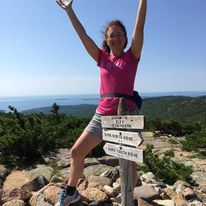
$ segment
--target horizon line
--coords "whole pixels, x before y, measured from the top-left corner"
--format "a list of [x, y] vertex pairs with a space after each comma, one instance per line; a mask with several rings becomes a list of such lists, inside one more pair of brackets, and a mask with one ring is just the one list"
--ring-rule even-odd
[[[72, 96], [89, 95], [95, 95], [99, 96], [99, 93], [78, 93], [74, 94], [38, 94], [40, 95], [36, 94], [30, 95], [31, 94], [19, 95], [7, 95], [9, 96], [0, 95], [0, 98], [4, 98], [19, 97], [43, 97], [60, 96]], [[144, 91], [142, 92], [138, 91], [141, 95], [148, 94], [162, 94], [169, 93], [167, 94], [176, 93], [206, 93], [206, 90], [201, 90], [197, 91], [196, 90], [192, 91]]]

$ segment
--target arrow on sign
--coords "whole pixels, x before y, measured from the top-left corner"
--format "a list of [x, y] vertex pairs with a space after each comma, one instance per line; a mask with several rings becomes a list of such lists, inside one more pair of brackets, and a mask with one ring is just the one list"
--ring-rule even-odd
[[119, 145], [110, 143], [106, 143], [103, 148], [106, 153], [106, 154], [114, 156], [120, 158], [136, 162], [141, 163], [143, 163], [143, 150], [129, 147]]
[[143, 140], [140, 133], [136, 132], [121, 131], [115, 130], [111, 130], [103, 129], [103, 140], [104, 140], [117, 143], [128, 145], [135, 146], [139, 146], [143, 141]]

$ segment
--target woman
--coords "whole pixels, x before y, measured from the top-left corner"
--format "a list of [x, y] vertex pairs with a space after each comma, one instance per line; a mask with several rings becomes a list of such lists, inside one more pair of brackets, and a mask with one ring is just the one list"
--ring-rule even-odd
[[[98, 47], [93, 40], [89, 37], [84, 28], [76, 16], [72, 8], [72, 4], [73, 0], [71, 0], [65, 5], [62, 0], [58, 0], [57, 2], [60, 7], [65, 10], [73, 26], [87, 51], [96, 62], [100, 69], [101, 80], [100, 85], [100, 94], [102, 98], [100, 100], [96, 112], [91, 121], [74, 145], [71, 150], [71, 155], [72, 159], [71, 163], [70, 174], [68, 181], [68, 185], [66, 189], [62, 191], [61, 197], [56, 206], [67, 206], [80, 200], [80, 195], [76, 188], [77, 183], [83, 172], [84, 162], [85, 156], [96, 146], [102, 142], [101, 115], [116, 115], [119, 101], [119, 97], [127, 95], [126, 101], [130, 112], [133, 113], [137, 110], [137, 106], [129, 97], [133, 95], [133, 91], [134, 83], [137, 67], [141, 54], [143, 43], [143, 33], [146, 14], [147, 0], [140, 0], [135, 24], [130, 48], [125, 52], [124, 50], [127, 45], [127, 33], [123, 24], [119, 20], [110, 22], [105, 29], [105, 39], [103, 43], [103, 50]], [[133, 178], [136, 178], [136, 170], [134, 169]]]

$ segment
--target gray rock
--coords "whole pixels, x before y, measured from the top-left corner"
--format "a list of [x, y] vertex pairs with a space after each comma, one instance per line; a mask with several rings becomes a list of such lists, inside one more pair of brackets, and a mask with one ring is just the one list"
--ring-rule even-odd
[[85, 168], [89, 166], [96, 165], [100, 164], [100, 163], [97, 158], [85, 158], [84, 165]]
[[148, 172], [140, 176], [140, 179], [145, 182], [148, 183], [154, 183], [155, 181], [155, 176], [152, 172]]
[[28, 191], [23, 190], [19, 191], [21, 192], [21, 200], [23, 200], [25, 202], [29, 202], [30, 198], [32, 197], [32, 193]]
[[89, 176], [87, 179], [89, 183], [94, 182], [98, 182], [101, 186], [102, 187], [106, 185], [107, 185], [111, 186], [112, 184], [112, 180], [106, 177], [98, 176]]
[[155, 181], [154, 183], [156, 187], [165, 188], [167, 187], [166, 184], [160, 181]]
[[106, 171], [101, 174], [100, 176], [106, 177], [111, 179], [113, 181], [111, 182], [115, 182], [117, 178], [121, 177], [120, 176], [119, 171], [117, 168], [112, 168], [114, 169], [108, 170]]
[[175, 202], [172, 200], [153, 200], [153, 202], [159, 205], [166, 206], [175, 206]]
[[190, 206], [204, 206], [206, 205], [197, 200], [191, 202], [187, 205]]
[[45, 202], [43, 194], [36, 192], [38, 193], [35, 193], [32, 197], [29, 202], [31, 206], [53, 206], [47, 202]]
[[59, 149], [56, 154], [56, 159], [58, 160], [67, 159], [71, 158], [70, 151], [70, 150], [66, 148], [61, 148], [63, 149]]
[[3, 206], [25, 206], [25, 204], [23, 200], [12, 200], [10, 201], [9, 201], [3, 204]]
[[191, 176], [196, 183], [201, 186], [204, 187], [204, 184], [206, 189], [206, 171], [205, 173], [206, 169], [205, 171], [194, 171]]
[[147, 201], [151, 201], [155, 199], [158, 199], [160, 196], [159, 192], [158, 192], [154, 189], [155, 188], [151, 186], [143, 185], [145, 186], [135, 187], [134, 192], [134, 199], [136, 200], [140, 199], [140, 198], [145, 200]]
[[197, 196], [194, 191], [190, 188], [187, 188], [182, 192], [185, 199], [187, 200], [191, 200], [195, 198], [197, 198]]
[[97, 165], [89, 166], [85, 168], [83, 173], [85, 177], [92, 176], [90, 175], [97, 176], [98, 176], [104, 172], [108, 170], [112, 170], [113, 168], [113, 167], [101, 164]]
[[8, 202], [15, 199], [21, 199], [21, 190], [17, 188], [13, 188], [9, 190], [3, 194], [2, 195], [2, 202]]
[[106, 185], [102, 188], [102, 191], [106, 193], [108, 196], [108, 197], [112, 198], [110, 197], [116, 197], [119, 193], [120, 192], [118, 188], [116, 188], [116, 189], [110, 186]]
[[48, 180], [43, 176], [41, 175], [37, 177], [30, 182], [27, 183], [21, 187], [22, 190], [31, 191], [37, 191], [39, 190], [49, 183]]
[[54, 183], [63, 182], [64, 181], [63, 178], [60, 177], [56, 175], [54, 175], [50, 180], [50, 182]]
[[4, 180], [3, 188], [4, 192], [10, 191], [11, 189], [16, 188], [20, 189], [22, 186], [30, 181], [31, 181], [30, 177], [27, 171], [23, 170], [24, 171], [20, 171], [16, 170], [18, 171], [13, 171], [7, 176], [5, 182]]
[[98, 158], [98, 159], [100, 163], [105, 164], [109, 166], [113, 166], [114, 167], [119, 165], [119, 158], [110, 156], [104, 156], [100, 158]]
[[119, 191], [120, 194], [121, 189], [121, 185], [119, 183], [115, 182], [114, 182], [112, 186], [114, 189]]
[[32, 180], [39, 176], [44, 176], [49, 182], [52, 176], [53, 170], [51, 167], [44, 165], [37, 165], [36, 168], [29, 171], [28, 172], [29, 177], [30, 175], [30, 180]]
[[32, 193], [31, 193], [28, 191], [23, 190], [15, 188], [14, 188], [9, 191], [3, 194], [3, 192], [1, 197], [0, 199], [0, 203], [1, 201], [5, 203], [6, 202], [8, 202], [14, 200], [23, 200], [24, 202], [28, 202], [31, 197], [32, 197]]
[[115, 202], [119, 203], [120, 204], [122, 199], [121, 198], [121, 193], [116, 197], [114, 198]]
[[108, 196], [104, 193], [98, 189], [96, 188], [87, 188], [86, 190], [82, 192], [83, 199], [90, 203], [93, 202], [104, 202], [108, 200]]
[[99, 203], [97, 202], [93, 202], [88, 205], [90, 206], [99, 206]]
[[151, 206], [155, 205], [145, 200], [140, 198], [141, 199], [135, 200], [135, 206]]
[[71, 158], [67, 158], [69, 159], [66, 158], [64, 159], [62, 159], [57, 162], [58, 167], [63, 168], [70, 167], [71, 162]]
[[177, 192], [180, 192], [184, 190], [185, 188], [190, 187], [191, 189], [191, 185], [188, 183], [184, 181], [180, 180], [179, 180], [176, 182], [175, 183], [173, 186], [173, 190]]
[[195, 190], [194, 188], [194, 191], [197, 196], [200, 201], [201, 199], [201, 202], [205, 203], [206, 206], [206, 190], [205, 192], [203, 191]]
[[66, 179], [68, 176], [70, 172], [70, 168], [65, 168], [61, 170], [60, 170], [58, 174], [59, 177], [63, 179]]
[[48, 202], [53, 205], [55, 205], [59, 199], [60, 194], [59, 194], [61, 191], [61, 189], [55, 186], [52, 185], [50, 186], [44, 189], [46, 190], [43, 191], [44, 199], [44, 200]]

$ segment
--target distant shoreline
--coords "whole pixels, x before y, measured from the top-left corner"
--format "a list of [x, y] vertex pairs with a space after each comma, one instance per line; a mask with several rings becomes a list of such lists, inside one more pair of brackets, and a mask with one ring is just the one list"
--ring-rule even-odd
[[[59, 94], [61, 95], [56, 94], [40, 95], [22, 95], [4, 96], [0, 95], [0, 102], [2, 99], [6, 99], [25, 98], [32, 98], [36, 97], [37, 98], [54, 97], [58, 99], [66, 99], [74, 97], [80, 97], [84, 96], [85, 97], [90, 96], [94, 96], [99, 97], [99, 94], [91, 94], [87, 93], [89, 94]], [[169, 95], [176, 96], [189, 96], [193, 97], [198, 96], [202, 96], [206, 95], [206, 91], [186, 91], [162, 92], [143, 92], [139, 91], [140, 95], [144, 97], [145, 95], [145, 97], [150, 96], [148, 97], [165, 96], [171, 96]]]
[[[86, 95], [86, 94], [81, 95], [77, 94], [78, 95], [64, 95], [36, 96], [32, 96], [10, 97], [0, 97], [0, 111], [4, 111], [7, 112], [9, 111], [8, 106], [10, 105], [14, 107], [19, 111], [23, 111], [37, 108], [48, 107], [52, 106], [54, 102], [61, 106], [70, 105], [77, 105], [84, 104], [97, 105], [99, 100], [99, 95], [95, 94], [90, 94]], [[140, 94], [143, 99], [146, 98], [158, 97], [169, 96], [182, 96], [191, 97], [206, 96], [206, 91], [199, 91], [197, 92], [168, 92], [142, 93], [140, 91]]]

